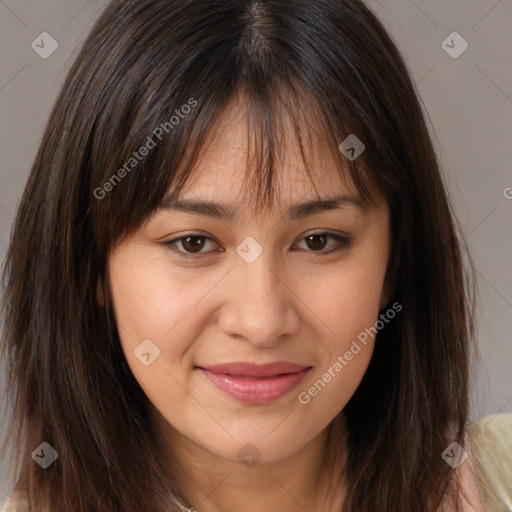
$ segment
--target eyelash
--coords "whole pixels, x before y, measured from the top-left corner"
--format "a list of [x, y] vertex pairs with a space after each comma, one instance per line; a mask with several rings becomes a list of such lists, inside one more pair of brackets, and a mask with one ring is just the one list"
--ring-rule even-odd
[[[352, 245], [352, 238], [329, 232], [314, 232], [316, 233], [311, 233], [300, 239], [300, 241], [304, 240], [310, 236], [321, 235], [335, 240], [339, 245], [333, 249], [327, 251], [321, 250], [317, 251], [311, 250], [307, 250], [307, 252], [317, 253], [321, 255], [328, 255], [344, 249], [350, 248]], [[196, 259], [202, 255], [207, 254], [207, 252], [193, 253], [189, 253], [178, 250], [176, 246], [179, 242], [188, 238], [203, 238], [209, 241], [215, 241], [211, 237], [201, 234], [189, 233], [181, 237], [180, 237], [163, 243], [180, 258], [185, 259]]]

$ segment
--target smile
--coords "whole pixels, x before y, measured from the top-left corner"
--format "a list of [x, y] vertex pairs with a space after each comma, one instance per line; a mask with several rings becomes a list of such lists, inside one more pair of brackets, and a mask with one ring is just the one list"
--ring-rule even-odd
[[227, 365], [220, 365], [212, 367], [197, 367], [216, 387], [232, 397], [243, 403], [250, 404], [262, 404], [277, 400], [291, 391], [302, 379], [311, 368], [288, 363], [275, 363], [259, 366], [248, 363], [234, 363]]

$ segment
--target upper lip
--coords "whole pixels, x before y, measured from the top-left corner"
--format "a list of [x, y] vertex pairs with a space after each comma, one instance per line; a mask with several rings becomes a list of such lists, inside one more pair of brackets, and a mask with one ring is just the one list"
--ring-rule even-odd
[[226, 374], [234, 376], [253, 377], [266, 377], [275, 376], [283, 374], [287, 374], [296, 373], [309, 367], [289, 362], [280, 361], [259, 365], [247, 362], [241, 362], [227, 363], [216, 365], [198, 367], [214, 373], [221, 374]]

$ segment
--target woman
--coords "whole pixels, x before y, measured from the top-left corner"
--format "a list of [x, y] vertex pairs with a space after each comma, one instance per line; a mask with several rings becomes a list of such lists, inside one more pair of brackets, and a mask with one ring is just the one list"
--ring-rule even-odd
[[[2, 347], [9, 364], [8, 396], [14, 412], [13, 453], [19, 472], [10, 507], [35, 511], [298, 511], [462, 511], [493, 507], [490, 496], [482, 503], [485, 454], [477, 458], [483, 424], [473, 424], [474, 455], [468, 437], [469, 372], [474, 339], [472, 269], [464, 269], [456, 226], [417, 95], [400, 54], [376, 17], [360, 1], [211, 1], [127, 0], [112, 2], [101, 15], [71, 69], [50, 118], [17, 214], [5, 268], [5, 329]], [[496, 429], [510, 419], [503, 416], [491, 422]]]

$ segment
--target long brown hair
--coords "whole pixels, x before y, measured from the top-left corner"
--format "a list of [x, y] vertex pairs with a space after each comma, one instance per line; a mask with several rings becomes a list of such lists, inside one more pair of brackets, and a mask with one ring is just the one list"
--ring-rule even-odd
[[[6, 439], [12, 441], [16, 489], [27, 494], [31, 511], [111, 511], [130, 512], [179, 510], [173, 498], [179, 492], [164, 478], [148, 418], [148, 400], [129, 369], [121, 348], [105, 278], [108, 249], [140, 226], [158, 207], [169, 189], [179, 194], [226, 104], [237, 94], [245, 94], [254, 148], [246, 164], [254, 166], [248, 185], [261, 208], [273, 204], [275, 171], [279, 156], [283, 119], [291, 119], [307, 166], [306, 152], [319, 138], [329, 144], [342, 176], [345, 168], [364, 199], [372, 203], [369, 182], [376, 182], [390, 204], [392, 247], [386, 280], [404, 311], [379, 332], [370, 366], [359, 388], [345, 408], [349, 429], [348, 494], [343, 511], [385, 511], [434, 512], [443, 500], [459, 500], [453, 471], [440, 455], [453, 440], [462, 443], [469, 416], [469, 369], [474, 337], [474, 272], [470, 257], [464, 262], [465, 243], [452, 210], [418, 96], [407, 67], [389, 35], [370, 9], [358, 0], [114, 0], [101, 14], [72, 66], [50, 116], [15, 219], [3, 275], [4, 328], [1, 348], [7, 362], [7, 398], [13, 420]], [[44, 441], [58, 452], [58, 460], [43, 471], [30, 455]], [[355, 160], [347, 159], [337, 147], [352, 133], [365, 144], [365, 151]], [[106, 308], [97, 303], [98, 278], [105, 284]]]

